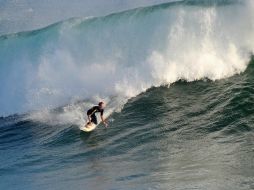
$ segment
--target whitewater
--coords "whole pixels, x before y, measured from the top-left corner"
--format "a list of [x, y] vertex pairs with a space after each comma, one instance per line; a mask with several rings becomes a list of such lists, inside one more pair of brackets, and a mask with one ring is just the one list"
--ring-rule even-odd
[[217, 80], [243, 72], [246, 68], [254, 47], [253, 40], [253, 1], [219, 1], [215, 3], [211, 3], [192, 1], [181, 1], [136, 9], [95, 18], [75, 18], [60, 22], [38, 30], [5, 35], [0, 37], [0, 65], [1, 97], [0, 101], [1, 115], [5, 116], [17, 113], [26, 113], [30, 111], [50, 109], [82, 100], [94, 100], [104, 99], [109, 102], [112, 97], [117, 97], [121, 103], [154, 86], [169, 85], [179, 80], [193, 81], [203, 79]]

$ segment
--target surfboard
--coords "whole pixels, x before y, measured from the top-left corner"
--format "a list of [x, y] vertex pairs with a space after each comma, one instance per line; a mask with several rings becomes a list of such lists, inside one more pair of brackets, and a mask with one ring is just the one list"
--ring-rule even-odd
[[91, 122], [92, 123], [87, 123], [87, 124], [81, 127], [80, 126], [80, 130], [84, 131], [85, 132], [90, 132], [94, 130], [97, 126], [96, 124], [95, 126], [95, 124]]

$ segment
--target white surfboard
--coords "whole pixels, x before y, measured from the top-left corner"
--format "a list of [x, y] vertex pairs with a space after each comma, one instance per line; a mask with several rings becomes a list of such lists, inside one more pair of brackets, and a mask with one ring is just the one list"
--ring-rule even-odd
[[80, 126], [80, 130], [81, 130], [85, 132], [90, 132], [94, 130], [94, 129], [98, 126], [91, 122], [89, 123], [88, 123], [85, 125], [81, 127]]

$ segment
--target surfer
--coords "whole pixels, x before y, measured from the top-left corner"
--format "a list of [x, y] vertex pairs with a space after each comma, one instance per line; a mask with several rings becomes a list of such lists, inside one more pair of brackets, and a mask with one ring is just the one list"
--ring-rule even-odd
[[104, 109], [106, 106], [104, 102], [98, 102], [100, 103], [96, 106], [94, 106], [87, 111], [87, 115], [88, 117], [89, 123], [91, 122], [95, 124], [96, 125], [98, 124], [96, 115], [94, 114], [97, 113], [99, 112], [101, 117], [101, 120], [105, 126], [106, 127], [108, 127], [108, 125], [103, 116]]

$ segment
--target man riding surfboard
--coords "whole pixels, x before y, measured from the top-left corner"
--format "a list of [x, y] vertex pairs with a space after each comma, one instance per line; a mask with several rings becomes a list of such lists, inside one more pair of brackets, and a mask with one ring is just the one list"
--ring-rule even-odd
[[99, 113], [100, 113], [101, 119], [101, 120], [105, 126], [106, 127], [108, 127], [108, 125], [103, 116], [104, 110], [104, 109], [106, 106], [107, 105], [103, 102], [98, 102], [100, 103], [96, 106], [94, 106], [87, 111], [87, 115], [88, 117], [89, 123], [91, 122], [95, 124], [96, 125], [98, 124], [96, 115], [94, 114]]

